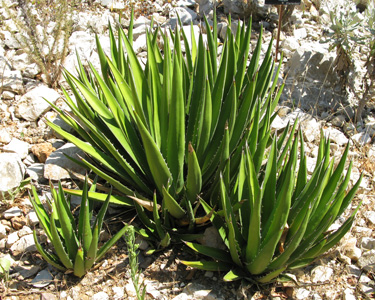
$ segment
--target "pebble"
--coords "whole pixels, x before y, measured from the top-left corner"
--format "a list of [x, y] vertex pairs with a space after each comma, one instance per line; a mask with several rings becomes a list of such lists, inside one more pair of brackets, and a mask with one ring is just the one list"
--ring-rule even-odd
[[355, 265], [347, 265], [346, 268], [347, 272], [351, 275], [356, 276], [354, 277], [359, 277], [361, 274], [361, 269], [359, 268]]
[[364, 214], [365, 218], [372, 224], [375, 225], [375, 212], [373, 211], [366, 211]]
[[116, 287], [112, 287], [112, 290], [114, 294], [113, 297], [114, 300], [123, 299], [124, 299], [124, 294], [125, 296], [124, 289], [123, 287], [114, 286]]
[[13, 244], [14, 244], [20, 239], [18, 235], [18, 232], [12, 232], [12, 233], [8, 235], [6, 246], [7, 249], [10, 249]]
[[18, 154], [21, 159], [25, 159], [27, 157], [29, 150], [29, 144], [16, 138], [13, 138], [10, 142], [10, 143], [3, 147], [4, 151], [8, 152], [12, 152]]
[[31, 252], [36, 251], [36, 248], [33, 236], [32, 234], [21, 237], [18, 241], [16, 241], [10, 248], [11, 253], [12, 251], [12, 255], [16, 256], [27, 252]]
[[6, 237], [7, 233], [6, 231], [6, 227], [1, 223], [0, 224], [0, 240], [5, 237]]
[[40, 163], [45, 163], [50, 154], [56, 150], [52, 145], [51, 143], [45, 142], [46, 143], [42, 143], [34, 145], [31, 148], [32, 153], [37, 157]]
[[37, 276], [31, 281], [31, 285], [35, 286], [33, 287], [42, 288], [48, 286], [49, 284], [53, 282], [53, 278], [50, 272], [46, 269], [43, 270], [37, 274]]
[[92, 296], [92, 300], [108, 300], [109, 298], [108, 294], [104, 292], [101, 292], [97, 293]]
[[316, 266], [311, 272], [311, 280], [313, 283], [324, 282], [329, 281], [331, 278], [333, 274], [333, 269], [329, 267], [325, 266]]
[[31, 210], [33, 211], [31, 211], [26, 215], [27, 223], [30, 226], [34, 226], [39, 223], [39, 220], [35, 211]]
[[367, 237], [363, 237], [361, 241], [361, 247], [365, 249], [372, 250], [370, 249], [375, 249], [375, 239], [373, 238]]
[[10, 135], [6, 129], [0, 129], [0, 143], [6, 144], [10, 143], [11, 139], [12, 139]]
[[296, 299], [300, 300], [304, 300], [309, 298], [308, 297], [310, 293], [309, 291], [303, 288], [301, 288], [296, 291], [296, 296], [295, 294]]
[[357, 265], [361, 268], [363, 268], [368, 265], [375, 264], [375, 249], [373, 249], [368, 251], [367, 251], [362, 254], [362, 255], [358, 260]]
[[22, 211], [17, 207], [15, 206], [7, 210], [3, 213], [3, 217], [8, 220], [12, 218], [21, 216], [22, 215]]

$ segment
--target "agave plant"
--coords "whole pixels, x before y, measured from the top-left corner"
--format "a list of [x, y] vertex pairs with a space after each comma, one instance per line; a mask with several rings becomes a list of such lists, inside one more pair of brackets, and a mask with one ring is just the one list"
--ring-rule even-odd
[[[151, 234], [163, 241], [162, 245], [169, 244], [170, 237], [168, 232], [194, 232], [194, 226], [210, 218], [202, 215], [200, 219], [196, 213], [198, 205], [197, 196], [201, 194], [210, 199], [213, 204], [218, 201], [219, 189], [219, 174], [223, 171], [224, 163], [231, 156], [233, 173], [241, 161], [241, 147], [248, 142], [253, 158], [262, 157], [269, 139], [270, 125], [282, 88], [275, 92], [279, 69], [276, 73], [271, 53], [272, 42], [259, 68], [262, 33], [248, 65], [251, 31], [251, 23], [239, 27], [235, 35], [228, 29], [221, 56], [218, 62], [217, 24], [214, 22], [212, 31], [208, 31], [206, 45], [201, 33], [197, 42], [192, 29], [190, 42], [185, 32], [177, 27], [174, 32], [163, 32], [159, 29], [147, 33], [147, 63], [142, 65], [132, 47], [132, 21], [127, 34], [119, 27], [116, 41], [114, 32], [110, 31], [111, 51], [110, 57], [106, 56], [97, 38], [97, 45], [101, 66], [101, 75], [92, 65], [86, 71], [78, 57], [78, 78], [65, 71], [66, 79], [74, 95], [76, 104], [65, 91], [66, 101], [73, 113], [68, 113], [55, 107], [65, 122], [75, 129], [77, 137], [48, 121], [49, 126], [62, 136], [82, 149], [92, 160], [82, 159], [79, 163], [90, 169], [113, 186], [121, 195], [130, 197], [119, 201], [127, 205], [135, 205], [139, 216]], [[162, 49], [157, 46], [160, 35], [164, 45]], [[207, 29], [211, 28], [205, 19]], [[183, 42], [186, 54], [182, 51]]]
[[[34, 186], [32, 186], [32, 195], [30, 195], [30, 199], [39, 220], [48, 238], [51, 242], [54, 249], [54, 253], [46, 251], [37, 240], [36, 232], [34, 229], [34, 239], [37, 249], [44, 259], [53, 266], [62, 271], [73, 271], [74, 275], [80, 277], [84, 276], [94, 263], [100, 260], [125, 232], [126, 226], [119, 231], [99, 249], [99, 236], [102, 226], [104, 217], [108, 207], [110, 198], [110, 192], [101, 208], [92, 226], [90, 224], [93, 214], [93, 204], [88, 197], [88, 187], [87, 178], [83, 187], [82, 197], [79, 215], [76, 219], [70, 209], [70, 201], [68, 201], [69, 196], [66, 196], [60, 183], [57, 191], [51, 183], [52, 199], [47, 202], [51, 213], [49, 214], [41, 202]], [[94, 192], [96, 183], [91, 186], [91, 191]]]
[[[247, 145], [243, 152], [236, 180], [230, 181], [223, 172], [220, 182], [221, 210], [213, 214], [212, 221], [227, 247], [227, 251], [188, 242], [189, 247], [214, 260], [182, 261], [186, 265], [206, 270], [227, 271], [224, 279], [229, 281], [244, 278], [263, 283], [270, 282], [286, 270], [305, 266], [336, 244], [350, 228], [357, 210], [335, 231], [329, 231], [330, 227], [342, 214], [351, 202], [360, 184], [362, 176], [351, 189], [347, 191], [352, 167], [352, 161], [344, 176], [345, 164], [349, 149], [348, 145], [336, 168], [334, 168], [334, 159], [330, 160], [330, 141], [322, 136], [315, 168], [309, 180], [307, 180], [307, 172], [302, 133], [293, 140], [295, 125], [289, 138], [284, 133], [278, 140], [274, 138], [267, 157], [267, 161], [261, 168], [261, 173], [256, 171], [256, 164]], [[300, 140], [300, 157], [298, 162], [298, 140]], [[205, 210], [210, 211], [211, 207], [205, 202]], [[280, 146], [286, 142], [285, 148]]]

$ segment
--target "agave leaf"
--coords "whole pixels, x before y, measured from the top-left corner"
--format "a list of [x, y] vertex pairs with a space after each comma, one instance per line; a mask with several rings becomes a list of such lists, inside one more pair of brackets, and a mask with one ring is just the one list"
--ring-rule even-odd
[[83, 247], [79, 247], [77, 251], [77, 254], [75, 258], [74, 265], [74, 275], [80, 278], [84, 276], [86, 272], [85, 273], [84, 258], [84, 252], [82, 248]]
[[227, 263], [221, 262], [209, 261], [205, 261], [201, 260], [203, 261], [179, 261], [182, 263], [187, 266], [188, 266], [199, 269], [209, 271], [228, 271], [231, 269], [232, 265]]
[[[66, 204], [66, 200], [63, 191], [61, 195], [55, 196], [55, 201], [54, 201], [56, 212], [52, 211], [51, 220], [50, 222], [57, 217], [60, 223], [62, 236], [69, 255], [70, 259], [74, 259], [76, 255], [78, 247], [78, 241], [75, 232], [75, 227], [71, 221], [69, 214], [72, 214]], [[60, 182], [59, 184], [59, 190], [63, 190]]]
[[45, 260], [50, 264], [59, 270], [64, 271], [66, 271], [66, 266], [65, 268], [62, 264], [61, 266], [61, 262], [58, 257], [53, 254], [49, 253], [43, 249], [43, 248], [37, 240], [36, 232], [34, 229], [33, 234], [34, 240], [36, 247], [38, 251]]
[[234, 270], [230, 270], [227, 274], [224, 275], [223, 280], [227, 282], [230, 282], [242, 279], [247, 275], [240, 269], [232, 269]]
[[29, 192], [29, 198], [31, 202], [39, 220], [39, 221], [43, 228], [46, 233], [47, 237], [52, 241], [53, 239], [51, 233], [49, 216], [40, 200], [35, 188], [33, 184], [31, 187], [32, 191], [32, 196]]
[[161, 193], [163, 186], [168, 186], [169, 181], [172, 177], [171, 173], [165, 161], [156, 144], [150, 134], [146, 129], [139, 118], [137, 114], [135, 114], [137, 124], [141, 135], [145, 150], [146, 154], [147, 160], [149, 164], [152, 175], [158, 189]]
[[[180, 192], [183, 187], [183, 179], [184, 181], [183, 171], [185, 151], [185, 108], [182, 77], [181, 70], [181, 66], [178, 61], [178, 59], [174, 59], [173, 64], [173, 72], [172, 99], [170, 106], [169, 123], [168, 136], [167, 159], [173, 179], [172, 191], [178, 193]], [[165, 183], [164, 186], [168, 186]]]
[[275, 270], [267, 274], [256, 278], [256, 280], [260, 283], [268, 283], [274, 279], [282, 273], [287, 267], [285, 266], [277, 270]]
[[[117, 205], [132, 206], [133, 206], [133, 201], [129, 200], [128, 197], [123, 197], [116, 195], [111, 195], [110, 198], [110, 202]], [[88, 192], [88, 198], [91, 200], [103, 202], [106, 200], [107, 195], [102, 193], [92, 192]], [[82, 197], [83, 194], [81, 190], [76, 190], [64, 188], [64, 191], [69, 194]]]
[[[148, 200], [146, 200], [131, 196], [127, 196], [136, 202], [141, 206], [147, 209], [148, 211], [152, 212], [153, 210], [154, 203], [152, 201]], [[161, 209], [161, 205], [157, 204], [157, 210], [159, 210]]]
[[202, 187], [202, 176], [200, 166], [195, 152], [193, 147], [192, 147], [191, 143], [189, 143], [188, 150], [189, 151], [188, 156], [188, 167], [186, 185], [186, 190], [187, 196], [190, 202], [192, 203], [196, 200], [197, 196], [200, 192]]
[[179, 219], [183, 218], [186, 214], [186, 212], [177, 202], [168, 192], [165, 188], [164, 186], [162, 191], [163, 195], [163, 204], [168, 212], [174, 217], [177, 219]]
[[83, 188], [81, 202], [79, 217], [78, 236], [79, 239], [82, 244], [82, 247], [85, 254], [86, 254], [90, 247], [92, 240], [92, 234], [90, 222], [91, 220], [91, 215], [88, 197], [88, 188], [87, 177], [86, 175], [85, 182]]
[[186, 245], [195, 251], [199, 253], [210, 257], [216, 260], [222, 261], [223, 262], [232, 263], [232, 260], [230, 255], [231, 254], [226, 251], [217, 248], [206, 246], [199, 244], [195, 243], [185, 242]]
[[66, 240], [64, 245], [62, 240], [61, 240], [57, 230], [56, 228], [55, 219], [54, 219], [56, 215], [58, 214], [54, 211], [53, 210], [50, 219], [50, 227], [51, 233], [53, 240], [53, 245], [60, 262], [68, 269], [72, 269], [73, 268], [73, 264], [71, 259], [75, 259], [75, 253], [69, 254], [66, 251], [64, 246], [66, 246]]

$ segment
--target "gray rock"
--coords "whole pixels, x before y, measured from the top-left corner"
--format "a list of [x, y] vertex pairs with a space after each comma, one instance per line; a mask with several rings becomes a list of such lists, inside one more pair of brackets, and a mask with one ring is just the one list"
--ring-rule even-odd
[[198, 239], [199, 240], [197, 241], [206, 246], [222, 249], [226, 249], [226, 248], [217, 230], [212, 226], [207, 228], [206, 228], [202, 238]]
[[23, 83], [23, 79], [20, 71], [17, 70], [13, 71], [5, 70], [3, 75], [1, 79], [2, 79], [2, 88], [5, 90], [17, 93], [18, 94], [23, 94], [24, 90]]
[[336, 116], [331, 120], [330, 121], [332, 125], [338, 127], [342, 127], [344, 126], [346, 121], [346, 117], [343, 115], [339, 115], [337, 116]]
[[8, 220], [14, 218], [14, 217], [18, 217], [22, 215], [22, 210], [15, 206], [7, 210], [3, 213], [3, 217]]
[[357, 265], [361, 268], [363, 268], [368, 265], [372, 265], [375, 264], [375, 249], [373, 249], [371, 250], [363, 253], [363, 254], [359, 259], [357, 263]]
[[356, 134], [351, 137], [354, 143], [359, 146], [364, 146], [365, 144], [369, 144], [371, 141], [371, 136], [367, 133], [362, 132], [357, 134]]
[[197, 18], [197, 14], [192, 10], [188, 8], [184, 7], [177, 7], [171, 12], [170, 13], [170, 23], [172, 26], [173, 28], [177, 23], [177, 15], [179, 16], [181, 21], [182, 25], [189, 25]]
[[375, 211], [366, 211], [364, 214], [365, 218], [372, 224], [375, 225]]
[[30, 176], [32, 180], [39, 181], [44, 178], [44, 164], [42, 163], [35, 163], [31, 165], [26, 169], [26, 173]]
[[372, 250], [370, 249], [375, 249], [375, 239], [373, 238], [367, 237], [363, 237], [361, 241], [361, 247], [365, 249]]
[[28, 92], [22, 96], [18, 105], [18, 114], [24, 119], [29, 121], [33, 121], [37, 120], [40, 116], [51, 108], [50, 104], [46, 100], [52, 103], [54, 103], [60, 96], [56, 91], [44, 85], [40, 85]]
[[7, 192], [12, 189], [19, 186], [24, 177], [25, 171], [25, 167], [21, 161], [18, 155], [13, 153], [0, 153], [0, 192]]
[[67, 170], [70, 170], [81, 174], [85, 174], [86, 170], [73, 162], [68, 158], [64, 154], [68, 155], [79, 160], [79, 156], [84, 157], [84, 152], [71, 143], [67, 143], [62, 147], [57, 150], [50, 155], [46, 161], [44, 168], [44, 176], [46, 179], [57, 180], [70, 178], [69, 174]]
[[18, 154], [21, 159], [25, 159], [27, 157], [29, 150], [29, 144], [16, 138], [13, 138], [10, 142], [10, 143], [3, 147], [4, 151]]
[[196, 1], [192, 0], [178, 0], [176, 4], [178, 6], [183, 7], [187, 7], [194, 8], [194, 7], [196, 3]]
[[240, 17], [243, 16], [244, 16], [245, 8], [244, 2], [239, 0], [223, 0], [222, 3], [222, 4], [224, 7], [224, 12], [227, 14], [234, 14]]
[[48, 286], [49, 284], [53, 282], [53, 278], [49, 271], [46, 269], [43, 270], [37, 274], [37, 275], [31, 282], [31, 283], [34, 287], [41, 288]]
[[347, 144], [349, 140], [348, 139], [342, 132], [334, 128], [326, 128], [328, 129], [324, 129], [324, 132], [325, 136], [330, 138], [332, 142], [336, 143], [337, 145], [342, 146]]
[[10, 247], [10, 251], [12, 252], [12, 255], [17, 256], [24, 253], [28, 252], [32, 252], [37, 250], [35, 244], [34, 239], [32, 234], [28, 234], [30, 235], [23, 236]]
[[13, 69], [21, 71], [21, 73], [25, 76], [30, 78], [34, 78], [41, 70], [37, 64], [32, 62], [29, 57], [27, 53], [21, 53], [23, 54], [12, 56], [12, 61]]
[[28, 265], [23, 265], [21, 266], [17, 266], [14, 268], [15, 270], [21, 278], [18, 278], [22, 280], [29, 278], [33, 276], [40, 271], [40, 266], [36, 265], [26, 266]]
[[207, 15], [213, 10], [214, 6], [214, 1], [212, 0], [196, 0], [196, 2], [199, 6], [198, 7], [198, 14], [201, 16]]
[[213, 291], [209, 290], [204, 286], [200, 284], [196, 283], [190, 283], [183, 289], [182, 293], [172, 299], [175, 300], [196, 300], [200, 299], [211, 300], [221, 299]]
[[351, 275], [353, 275], [358, 278], [361, 274], [361, 269], [359, 268], [355, 265], [347, 265], [346, 268], [347, 272]]

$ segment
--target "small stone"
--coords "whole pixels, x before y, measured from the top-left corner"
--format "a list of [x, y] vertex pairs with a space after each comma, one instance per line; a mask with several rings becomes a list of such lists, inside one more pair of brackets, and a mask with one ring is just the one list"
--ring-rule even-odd
[[325, 129], [324, 132], [325, 136], [330, 138], [332, 142], [336, 143], [337, 145], [342, 146], [347, 144], [349, 140], [348, 139], [342, 132], [334, 128], [327, 128], [329, 129]]
[[54, 103], [60, 96], [56, 91], [43, 85], [39, 85], [22, 96], [18, 104], [18, 114], [24, 119], [28, 121], [33, 121], [37, 120], [40, 116], [51, 108], [50, 104], [46, 101], [47, 99], [50, 103]]
[[132, 282], [128, 282], [125, 286], [125, 291], [129, 298], [132, 297], [136, 297], [136, 291]]
[[0, 153], [0, 192], [4, 192], [6, 193], [14, 188], [18, 187], [23, 179], [24, 178], [25, 168], [18, 154], [10, 153]]
[[369, 235], [373, 232], [372, 231], [370, 228], [359, 226], [354, 226], [353, 228], [353, 232], [356, 233], [360, 233], [364, 235]]
[[27, 223], [30, 226], [34, 226], [38, 224], [39, 222], [39, 220], [35, 211], [31, 210], [33, 211], [31, 211], [26, 215]]
[[355, 144], [359, 146], [364, 146], [365, 144], [369, 144], [371, 141], [371, 136], [367, 133], [362, 132], [357, 134], [356, 134], [351, 137]]
[[206, 271], [204, 275], [204, 276], [208, 278], [212, 278], [214, 274], [212, 271]]
[[311, 278], [312, 282], [316, 283], [321, 282], [329, 281], [333, 274], [333, 269], [326, 266], [316, 266], [311, 272]]
[[336, 116], [330, 121], [332, 125], [338, 127], [342, 127], [344, 126], [346, 121], [346, 117], [342, 115], [337, 115], [339, 116]]
[[113, 299], [117, 300], [120, 299], [124, 299], [124, 294], [125, 296], [124, 289], [123, 287], [112, 287], [112, 290], [114, 294], [113, 297]]
[[375, 225], [375, 211], [366, 211], [364, 214], [364, 215], [368, 222], [369, 221], [371, 224]]
[[306, 38], [307, 36], [307, 32], [306, 28], [302, 27], [302, 28], [295, 29], [294, 32], [294, 36], [297, 40]]
[[11, 137], [7, 130], [3, 128], [3, 129], [0, 130], [0, 143], [7, 144], [11, 141]]
[[375, 249], [375, 239], [373, 238], [367, 237], [363, 237], [361, 241], [361, 247], [365, 249], [372, 250], [370, 249]]
[[57, 298], [54, 294], [50, 293], [42, 293], [41, 296], [41, 300], [57, 300]]
[[49, 271], [46, 269], [43, 270], [37, 274], [37, 275], [31, 282], [31, 283], [34, 287], [41, 288], [48, 286], [49, 284], [53, 282], [53, 278]]
[[347, 272], [351, 275], [356, 276], [354, 277], [359, 277], [361, 273], [361, 269], [359, 268], [355, 265], [347, 265], [346, 268]]
[[11, 246], [10, 251], [13, 253], [11, 254], [15, 256], [28, 252], [32, 252], [37, 250], [36, 248], [34, 239], [32, 234], [21, 237], [16, 243], [15, 243]]
[[357, 264], [360, 268], [364, 268], [366, 266], [370, 265], [375, 264], [375, 249], [374, 249], [367, 251], [363, 253], [363, 254], [358, 260]]
[[26, 219], [22, 214], [21, 216], [15, 217], [11, 219], [12, 226], [15, 230], [19, 230], [23, 228], [26, 223]]
[[199, 238], [198, 241], [199, 242], [203, 245], [216, 248], [222, 249], [226, 249], [226, 248], [217, 230], [212, 226], [207, 228], [206, 228], [202, 238]]
[[309, 291], [303, 288], [301, 288], [296, 291], [296, 296], [295, 294], [296, 299], [300, 300], [304, 300], [309, 298], [308, 297], [310, 293]]
[[22, 211], [17, 207], [15, 207], [17, 206], [13, 207], [7, 210], [3, 213], [3, 217], [8, 220], [15, 217], [18, 217], [22, 215]]
[[29, 266], [23, 265], [21, 266], [19, 266], [15, 267], [15, 271], [20, 274], [19, 275], [18, 278], [19, 280], [23, 280], [31, 277], [37, 274], [40, 270], [40, 266], [38, 265], [33, 265]]
[[44, 164], [42, 163], [35, 163], [31, 165], [26, 169], [26, 173], [30, 176], [31, 179], [39, 182], [40, 180], [44, 178]]
[[32, 153], [37, 157], [40, 163], [45, 163], [50, 154], [56, 150], [52, 145], [51, 143], [45, 142], [47, 143], [42, 143], [34, 145], [31, 148]]
[[13, 244], [14, 244], [20, 239], [17, 232], [13, 232], [9, 234], [7, 239], [6, 248], [9, 249], [10, 249]]
[[6, 237], [7, 233], [6, 231], [6, 227], [1, 223], [0, 224], [0, 240], [5, 237]]
[[20, 230], [18, 230], [18, 235], [20, 238], [27, 235], [32, 234], [33, 232], [30, 227], [26, 226], [22, 226], [24, 227]]
[[101, 292], [97, 293], [92, 296], [92, 300], [108, 300], [109, 298], [108, 294], [104, 292]]
[[16, 138], [13, 138], [10, 143], [3, 147], [4, 151], [8, 152], [17, 153], [21, 159], [25, 159], [27, 157], [29, 150], [29, 144]]

